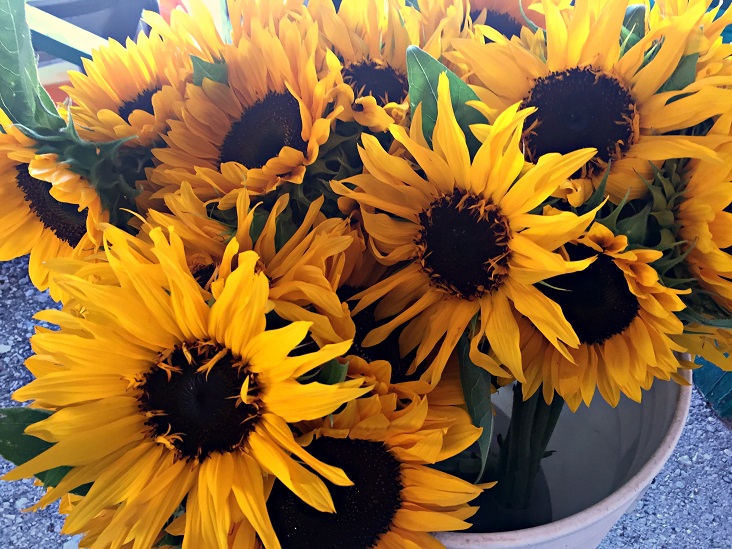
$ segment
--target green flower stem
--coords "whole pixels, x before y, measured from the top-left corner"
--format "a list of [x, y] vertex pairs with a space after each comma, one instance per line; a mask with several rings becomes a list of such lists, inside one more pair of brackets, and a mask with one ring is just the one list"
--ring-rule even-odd
[[541, 461], [545, 456], [547, 447], [565, 402], [556, 394], [551, 405], [546, 403], [540, 390], [524, 401], [521, 384], [515, 384], [512, 411], [508, 432], [500, 447], [497, 476], [498, 483], [494, 489], [498, 500], [507, 509], [521, 510], [529, 508], [536, 477], [540, 469]]

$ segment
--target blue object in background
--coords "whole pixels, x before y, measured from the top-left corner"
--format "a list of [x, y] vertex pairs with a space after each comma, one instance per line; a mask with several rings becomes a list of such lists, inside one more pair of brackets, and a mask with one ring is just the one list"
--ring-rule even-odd
[[[723, 42], [728, 43], [732, 42], [732, 25], [726, 27], [722, 34]], [[730, 6], [732, 4], [732, 0], [723, 0], [721, 3], [721, 8], [718, 13], [718, 17], [722, 15]], [[714, 2], [711, 7], [715, 6]]]
[[159, 10], [157, 0], [27, 0], [26, 14], [32, 37], [34, 48], [77, 65], [82, 57], [90, 57], [93, 49], [105, 44], [108, 38], [112, 38], [123, 44], [128, 37], [135, 39], [140, 30], [144, 30], [141, 24], [140, 17], [144, 9], [155, 11]]
[[727, 419], [732, 419], [732, 372], [725, 372], [707, 361], [697, 357], [696, 363], [703, 366], [693, 371], [693, 379], [694, 383], [711, 405], [716, 413], [721, 417]]

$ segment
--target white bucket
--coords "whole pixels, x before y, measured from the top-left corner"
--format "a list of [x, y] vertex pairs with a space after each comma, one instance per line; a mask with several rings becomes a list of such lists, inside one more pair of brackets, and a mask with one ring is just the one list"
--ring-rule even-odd
[[[597, 546], [623, 514], [634, 506], [670, 457], [684, 427], [691, 399], [691, 386], [682, 387], [674, 382], [655, 381], [650, 391], [644, 392], [641, 405], [623, 397], [617, 407], [613, 408], [596, 396], [590, 408], [582, 407], [574, 414], [565, 408], [547, 449], [557, 451], [554, 455], [543, 460], [542, 464], [552, 503], [552, 522], [541, 526], [498, 533], [442, 533], [434, 535], [449, 549], [591, 549]], [[511, 391], [504, 388], [494, 400], [497, 407], [510, 413]], [[689, 382], [692, 376], [687, 372]]]

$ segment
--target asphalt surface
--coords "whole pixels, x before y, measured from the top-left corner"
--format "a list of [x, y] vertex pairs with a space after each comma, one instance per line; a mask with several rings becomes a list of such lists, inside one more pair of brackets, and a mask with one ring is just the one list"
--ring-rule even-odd
[[[600, 549], [732, 549], [732, 425], [718, 418], [698, 393], [694, 390], [690, 414], [679, 444], [671, 458], [634, 510], [626, 514], [600, 545]], [[0, 264], [0, 407], [18, 405], [9, 399], [12, 392], [32, 380], [22, 363], [31, 353], [28, 341], [34, 330], [33, 314], [40, 310], [55, 306], [49, 297], [36, 291], [27, 277], [27, 260], [24, 258]], [[0, 549], [72, 549], [77, 546], [76, 539], [58, 534], [63, 523], [54, 505], [35, 513], [21, 512], [40, 497], [42, 490], [30, 481], [8, 483], [0, 481]], [[0, 475], [12, 466], [0, 458]]]

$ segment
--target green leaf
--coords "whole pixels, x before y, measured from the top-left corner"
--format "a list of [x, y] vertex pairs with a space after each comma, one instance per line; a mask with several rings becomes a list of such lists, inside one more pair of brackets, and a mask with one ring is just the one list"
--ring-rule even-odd
[[646, 9], [645, 5], [637, 4], [639, 5], [632, 5], [627, 8], [624, 18], [623, 25], [624, 29], [636, 36], [640, 40], [645, 34], [645, 29]]
[[29, 28], [26, 22], [24, 0], [0, 0], [0, 106], [14, 123], [19, 123], [29, 126], [59, 129], [64, 127], [64, 121], [57, 113], [54, 103], [40, 84], [38, 76], [35, 53], [32, 46]]
[[432, 144], [432, 135], [437, 117], [437, 87], [439, 75], [446, 72], [448, 78], [452, 105], [456, 119], [464, 135], [472, 158], [481, 145], [470, 129], [472, 124], [486, 124], [487, 120], [481, 113], [466, 104], [467, 101], [478, 100], [478, 97], [472, 89], [456, 75], [441, 63], [422, 50], [414, 46], [408, 46], [407, 51], [407, 73], [409, 85], [409, 95], [412, 114], [420, 103], [422, 104], [423, 133], [428, 144]]
[[628, 202], [629, 190], [618, 205], [613, 207], [609, 214], [603, 217], [596, 216], [595, 221], [605, 226], [616, 234], [620, 234], [617, 225], [618, 220], [623, 209]]
[[[56, 487], [72, 468], [67, 466], [61, 466], [45, 472], [37, 474], [36, 476], [46, 487]], [[93, 484], [89, 483], [77, 487], [70, 490], [70, 493], [82, 496], [86, 496]]]
[[345, 381], [348, 369], [348, 363], [342, 363], [335, 359], [331, 359], [331, 360], [322, 365], [317, 380], [319, 383], [327, 385], [333, 385]]
[[53, 445], [41, 439], [24, 433], [28, 426], [48, 418], [52, 412], [22, 407], [0, 408], [0, 455], [17, 465], [23, 464], [49, 448]]
[[644, 54], [639, 70], [644, 68], [655, 59], [656, 55], [659, 53], [662, 46], [665, 38], [663, 38], [658, 41], [654, 42], [648, 50]]
[[620, 41], [621, 49], [620, 58], [629, 50], [637, 44], [641, 40], [637, 36], [624, 27], [622, 27], [621, 30]]
[[193, 84], [200, 87], [205, 77], [215, 82], [228, 85], [228, 67], [224, 61], [210, 63], [196, 56], [192, 55], [191, 56], [193, 67]]
[[629, 244], [642, 245], [646, 240], [649, 231], [648, 222], [652, 204], [649, 203], [638, 213], [622, 219], [617, 222], [617, 229], [620, 233], [625, 235], [628, 239]]
[[250, 236], [254, 245], [256, 243], [264, 229], [270, 212], [261, 207], [260, 207], [255, 210], [254, 211], [252, 223], [250, 227]]
[[459, 358], [461, 382], [467, 409], [475, 426], [484, 428], [478, 442], [481, 462], [479, 472], [474, 482], [480, 482], [486, 469], [493, 428], [493, 410], [491, 404], [491, 375], [485, 370], [474, 364], [469, 357], [469, 338], [464, 334], [458, 342], [458, 354]]
[[288, 206], [278, 215], [276, 220], [275, 249], [279, 251], [289, 240], [294, 235], [298, 228], [298, 225], [293, 220], [292, 204], [288, 204]]
[[175, 536], [166, 532], [164, 536], [153, 546], [156, 547], [171, 547], [174, 549], [178, 549], [182, 547], [183, 541], [183, 536]]
[[73, 468], [66, 466], [62, 466], [42, 473], [37, 474], [36, 476], [44, 485], [49, 486], [57, 486], [65, 476]]
[[672, 91], [681, 90], [695, 81], [696, 77], [696, 67], [699, 57], [699, 52], [682, 57], [679, 63], [674, 71], [664, 84], [660, 87], [657, 93]]
[[[9, 408], [0, 408], [0, 455], [16, 465], [20, 465], [30, 460], [50, 448], [52, 444], [34, 436], [25, 434], [25, 430], [28, 426], [48, 418], [52, 412], [43, 410], [21, 407], [13, 407]], [[72, 468], [61, 466], [35, 475], [45, 486], [56, 486]], [[91, 485], [84, 485], [74, 489], [70, 492], [80, 495], [86, 495]]]

